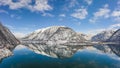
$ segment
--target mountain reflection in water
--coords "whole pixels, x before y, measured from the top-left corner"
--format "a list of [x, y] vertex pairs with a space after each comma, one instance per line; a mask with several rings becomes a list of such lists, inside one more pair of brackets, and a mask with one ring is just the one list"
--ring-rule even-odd
[[15, 48], [17, 49], [14, 49], [13, 53], [15, 54], [11, 56], [2, 60], [2, 62], [0, 64], [0, 68], [120, 68], [120, 58], [113, 53], [109, 52], [104, 53], [104, 51], [102, 52], [94, 47], [76, 47], [60, 46], [61, 45], [57, 46], [44, 45], [34, 44], [30, 44], [28, 45], [24, 45], [26, 46], [20, 45]]

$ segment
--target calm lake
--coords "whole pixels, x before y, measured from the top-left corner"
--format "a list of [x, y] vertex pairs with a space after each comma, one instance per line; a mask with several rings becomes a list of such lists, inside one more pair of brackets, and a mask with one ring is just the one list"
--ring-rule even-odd
[[38, 54], [34, 52], [26, 47], [22, 47], [20, 46], [13, 50], [14, 55], [11, 56], [6, 58], [1, 61], [0, 62], [0, 68], [120, 68], [120, 57], [119, 57], [114, 54], [110, 54], [101, 52], [97, 50], [91, 49], [85, 49], [79, 50], [72, 55], [71, 57], [67, 58], [56, 58], [48, 56], [42, 55], [43, 54]]

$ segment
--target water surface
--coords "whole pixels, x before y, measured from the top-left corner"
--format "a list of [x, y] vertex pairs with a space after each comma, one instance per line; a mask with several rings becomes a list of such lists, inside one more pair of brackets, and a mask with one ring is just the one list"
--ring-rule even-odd
[[43, 54], [38, 54], [32, 51], [25, 47], [23, 48], [17, 48], [12, 52], [15, 54], [2, 60], [0, 64], [0, 68], [120, 68], [120, 58], [117, 56], [113, 54], [106, 54], [96, 50], [92, 50], [86, 49], [80, 50], [73, 54], [71, 57], [67, 58], [54, 58], [49, 56], [41, 55]]

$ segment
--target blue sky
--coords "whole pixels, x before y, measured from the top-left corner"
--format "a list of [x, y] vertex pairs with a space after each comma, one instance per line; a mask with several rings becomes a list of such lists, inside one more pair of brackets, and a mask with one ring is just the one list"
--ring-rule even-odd
[[22, 35], [27, 34], [37, 29], [44, 28], [50, 26], [66, 26], [71, 28], [75, 30], [76, 31], [84, 33], [96, 33], [103, 30], [120, 28], [120, 0], [0, 0], [0, 21], [11, 30], [14, 34], [18, 35]]

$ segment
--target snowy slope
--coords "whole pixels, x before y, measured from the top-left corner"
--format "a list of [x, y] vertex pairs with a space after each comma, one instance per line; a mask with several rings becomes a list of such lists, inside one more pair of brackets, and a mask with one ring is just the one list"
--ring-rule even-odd
[[81, 38], [82, 37], [86, 39], [86, 40], [90, 40], [92, 36], [91, 34], [85, 34], [80, 32], [76, 32], [78, 33], [78, 36], [79, 34]]
[[[107, 41], [107, 39], [109, 39], [112, 35], [114, 32], [113, 30], [106, 30], [108, 31], [103, 31], [97, 34], [91, 38], [91, 41], [97, 41], [98, 42], [103, 41]], [[105, 45], [101, 46], [102, 45], [96, 45], [93, 47], [97, 48], [97, 49], [102, 51], [106, 53], [112, 53], [112, 52], [109, 46]]]
[[116, 29], [116, 33], [115, 31], [112, 36], [106, 41], [111, 42], [117, 43], [118, 44], [110, 45], [109, 46], [114, 53], [119, 56], [120, 56], [120, 29], [118, 29], [117, 31]]
[[50, 43], [54, 43], [52, 42], [59, 43], [74, 42], [81, 42], [86, 40], [75, 32], [75, 31], [68, 27], [62, 26], [51, 26], [53, 27], [42, 28], [44, 29], [39, 29], [30, 34], [23, 39], [34, 40], [39, 40], [46, 41]]
[[105, 41], [111, 37], [111, 35], [116, 31], [112, 30], [107, 30], [109, 31], [103, 31], [100, 33], [99, 33], [91, 38], [92, 41]]

